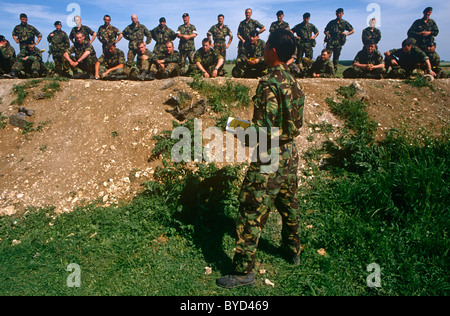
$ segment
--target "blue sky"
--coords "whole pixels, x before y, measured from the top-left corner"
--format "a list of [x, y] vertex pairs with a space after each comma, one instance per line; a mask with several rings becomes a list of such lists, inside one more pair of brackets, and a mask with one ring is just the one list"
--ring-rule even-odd
[[[228, 52], [228, 58], [236, 58], [238, 40], [236, 35], [239, 22], [245, 18], [244, 13], [246, 8], [253, 8], [253, 18], [259, 21], [268, 28], [272, 22], [276, 20], [276, 12], [282, 9], [285, 13], [285, 19], [292, 27], [301, 22], [303, 13], [311, 12], [311, 21], [320, 31], [313, 57], [318, 56], [323, 46], [323, 31], [327, 23], [334, 18], [336, 9], [342, 7], [345, 11], [344, 19], [350, 22], [355, 29], [355, 34], [350, 37], [342, 52], [341, 59], [353, 59], [362, 46], [361, 39], [362, 30], [367, 26], [367, 20], [370, 15], [378, 15], [382, 39], [379, 46], [381, 52], [394, 48], [399, 48], [406, 37], [406, 32], [414, 21], [422, 17], [422, 10], [430, 5], [434, 10], [431, 18], [437, 22], [440, 32], [436, 39], [438, 52], [443, 60], [450, 60], [450, 21], [448, 17], [450, 10], [450, 2], [445, 0], [428, 1], [416, 0], [357, 0], [353, 1], [309, 0], [253, 0], [209, 1], [189, 0], [143, 1], [139, 0], [129, 1], [120, 0], [80, 1], [59, 1], [0, 0], [0, 34], [6, 36], [18, 52], [18, 45], [12, 41], [12, 30], [19, 22], [19, 13], [27, 13], [30, 24], [36, 27], [44, 36], [39, 48], [48, 50], [47, 36], [54, 29], [53, 24], [57, 19], [63, 22], [63, 30], [69, 33], [71, 29], [72, 18], [76, 13], [80, 13], [84, 24], [96, 31], [103, 22], [103, 16], [108, 13], [112, 18], [112, 24], [122, 30], [131, 23], [130, 18], [132, 14], [137, 14], [141, 23], [151, 29], [157, 26], [159, 18], [163, 16], [167, 19], [167, 25], [175, 31], [182, 22], [182, 14], [187, 11], [191, 17], [191, 24], [195, 25], [199, 34], [196, 40], [196, 47], [200, 48], [202, 40], [211, 26], [217, 22], [217, 15], [221, 13], [225, 15], [225, 22], [231, 29], [235, 38]], [[126, 53], [128, 43], [124, 38], [117, 46]], [[101, 52], [100, 44], [97, 40], [94, 45], [99, 56]], [[265, 41], [268, 36], [268, 30], [260, 36]], [[151, 50], [154, 45], [154, 40], [150, 45]], [[179, 40], [175, 40], [176, 48]], [[79, 8], [80, 12], [73, 8]], [[380, 9], [370, 9], [375, 7]]]

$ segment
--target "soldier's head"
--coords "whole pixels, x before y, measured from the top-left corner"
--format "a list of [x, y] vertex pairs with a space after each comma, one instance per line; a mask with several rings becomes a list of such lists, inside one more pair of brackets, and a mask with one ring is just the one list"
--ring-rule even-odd
[[105, 15], [103, 19], [105, 24], [105, 26], [109, 26], [111, 21], [111, 17], [109, 15]]
[[311, 16], [309, 12], [305, 12], [307, 13], [304, 13], [303, 17], [303, 21], [307, 23], [308, 21], [309, 23], [310, 17]]
[[252, 15], [252, 9], [248, 8], [245, 10], [245, 16], [248, 21], [251, 17]]
[[284, 12], [280, 10], [280, 12], [279, 10], [276, 14], [278, 22], [282, 22], [284, 17]]
[[174, 50], [174, 46], [172, 41], [170, 41], [165, 44], [166, 50], [167, 53], [171, 55], [172, 53], [173, 55]]
[[433, 9], [432, 7], [428, 7], [424, 9], [423, 14], [425, 19], [427, 19], [431, 16]]
[[369, 27], [374, 28], [376, 25], [376, 20], [377, 19], [373, 18], [369, 21]]
[[202, 46], [205, 53], [209, 52], [211, 49], [211, 40], [207, 38], [204, 38], [202, 41]]
[[414, 44], [412, 40], [408, 38], [409, 39], [404, 40], [402, 43], [402, 49], [404, 53], [408, 53], [412, 48]]
[[184, 13], [182, 16], [184, 24], [187, 25], [188, 25], [190, 21], [190, 17], [188, 13]]
[[159, 23], [161, 27], [164, 27], [166, 24], [166, 19], [163, 17], [162, 16], [159, 20]]
[[85, 35], [81, 32], [77, 32], [75, 35], [75, 42], [81, 45], [84, 44], [85, 40]]
[[376, 43], [372, 42], [370, 42], [366, 44], [366, 50], [368, 54], [370, 54], [374, 52], [377, 48], [377, 47]]
[[252, 44], [256, 44], [256, 43], [259, 39], [259, 32], [256, 30], [250, 32], [250, 41]]
[[138, 16], [134, 14], [131, 16], [131, 20], [133, 24], [137, 24], [138, 22]]
[[342, 19], [342, 18], [344, 14], [344, 10], [342, 8], [338, 8], [336, 11], [336, 16], [338, 19]]
[[112, 55], [114, 55], [116, 52], [116, 44], [115, 42], [111, 42], [107, 44], [105, 48], [105, 53]]
[[74, 21], [77, 27], [80, 27], [81, 25], [81, 23], [82, 21], [80, 16], [75, 16], [74, 19]]
[[62, 29], [62, 23], [60, 21], [56, 21], [54, 24], [54, 25], [56, 29], [57, 31], [58, 29], [58, 31]]
[[22, 13], [21, 15], [20, 13], [20, 20], [23, 25], [26, 25], [28, 21], [28, 18], [26, 14]]
[[218, 20], [219, 24], [223, 24], [224, 22], [224, 15], [223, 14], [219, 14], [218, 16]]
[[7, 42], [6, 38], [2, 35], [0, 35], [0, 46], [5, 46]]
[[331, 56], [331, 52], [329, 50], [325, 49], [323, 49], [321, 53], [321, 58], [323, 62], [324, 60], [324, 62], [328, 60], [329, 60], [330, 56]]
[[35, 47], [35, 41], [32, 39], [28, 39], [25, 43], [26, 46], [29, 51], [33, 51]]
[[291, 58], [295, 51], [296, 47], [296, 43], [294, 35], [289, 31], [285, 29], [278, 29], [271, 33], [267, 41], [265, 52], [265, 60], [269, 66], [273, 66], [280, 62], [286, 63]]
[[145, 42], [141, 42], [138, 46], [139, 53], [141, 54], [141, 55], [145, 53], [147, 49], [146, 47], [146, 43]]

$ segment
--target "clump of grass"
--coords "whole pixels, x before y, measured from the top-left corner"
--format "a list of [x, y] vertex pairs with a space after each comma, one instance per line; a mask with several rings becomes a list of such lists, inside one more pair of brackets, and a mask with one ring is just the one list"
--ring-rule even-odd
[[426, 87], [433, 91], [435, 91], [435, 89], [432, 83], [422, 77], [420, 77], [418, 76], [413, 79], [407, 79], [403, 82], [419, 89]]
[[0, 129], [2, 129], [6, 128], [7, 124], [7, 116], [5, 116], [1, 113], [3, 112], [0, 112]]

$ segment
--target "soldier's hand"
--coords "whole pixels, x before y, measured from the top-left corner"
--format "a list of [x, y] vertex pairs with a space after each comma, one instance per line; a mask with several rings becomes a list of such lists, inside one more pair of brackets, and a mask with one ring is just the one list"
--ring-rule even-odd
[[50, 37], [53, 37], [54, 35], [54, 33], [52, 33], [51, 32]]
[[205, 71], [204, 74], [205, 79], [206, 78], [210, 78], [210, 77], [209, 73]]
[[26, 57], [25, 58], [24, 56], [23, 61], [27, 61], [28, 60], [28, 56]]
[[218, 70], [214, 70], [212, 73], [212, 77], [215, 78], [216, 78], [218, 74]]

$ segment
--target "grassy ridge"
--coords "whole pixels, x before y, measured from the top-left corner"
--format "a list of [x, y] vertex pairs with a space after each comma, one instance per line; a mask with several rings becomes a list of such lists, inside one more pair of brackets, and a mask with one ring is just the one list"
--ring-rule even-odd
[[[354, 90], [351, 86], [338, 89], [339, 101], [328, 100], [330, 110], [347, 121], [336, 142], [327, 142], [304, 153], [309, 165], [304, 170], [298, 195], [301, 202], [302, 218], [301, 232], [303, 249], [300, 267], [294, 267], [284, 260], [278, 248], [280, 244], [280, 215], [273, 211], [264, 230], [257, 257], [257, 285], [252, 288], [243, 288], [230, 291], [215, 286], [215, 279], [230, 271], [234, 245], [234, 228], [238, 207], [237, 196], [246, 165], [229, 166], [221, 169], [212, 164], [200, 164], [194, 169], [171, 162], [165, 152], [169, 149], [167, 137], [158, 137], [157, 154], [164, 157], [164, 167], [155, 171], [155, 181], [144, 183], [145, 191], [130, 202], [105, 208], [95, 204], [77, 208], [73, 213], [54, 216], [53, 208], [31, 209], [24, 215], [17, 218], [0, 218], [0, 295], [295, 295], [449, 295], [448, 233], [449, 213], [448, 159], [450, 153], [449, 128], [444, 129], [440, 138], [431, 138], [424, 132], [410, 133], [392, 130], [383, 142], [374, 142], [374, 123], [365, 113], [365, 104], [353, 99]], [[369, 288], [367, 265], [377, 263], [381, 269], [381, 288]], [[72, 273], [66, 269], [73, 262], [81, 267], [81, 288], [71, 288], [66, 285]], [[271, 280], [276, 287], [264, 285], [265, 278]], [[212, 267], [212, 274], [205, 274], [205, 267]], [[192, 128], [191, 121], [184, 126]]]

